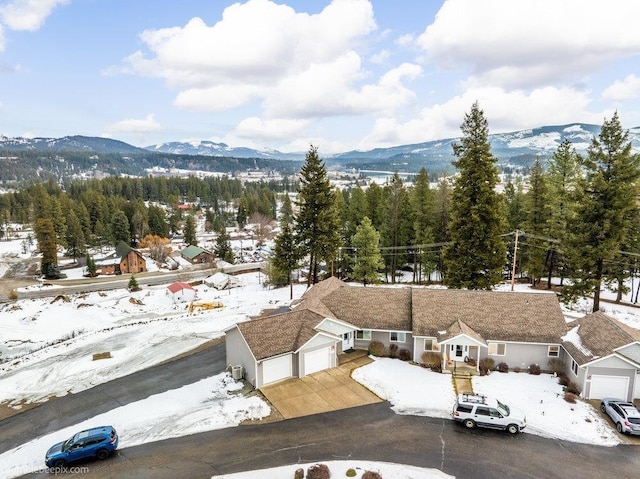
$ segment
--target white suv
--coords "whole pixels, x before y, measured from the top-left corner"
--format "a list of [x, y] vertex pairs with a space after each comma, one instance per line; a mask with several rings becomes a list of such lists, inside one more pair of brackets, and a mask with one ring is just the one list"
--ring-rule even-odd
[[526, 418], [522, 412], [510, 407], [496, 399], [489, 398], [483, 395], [475, 394], [459, 394], [456, 400], [453, 411], [453, 417], [455, 421], [460, 422], [466, 427], [470, 429], [477, 427], [482, 427], [505, 430], [512, 434], [516, 434], [521, 431], [526, 427]]

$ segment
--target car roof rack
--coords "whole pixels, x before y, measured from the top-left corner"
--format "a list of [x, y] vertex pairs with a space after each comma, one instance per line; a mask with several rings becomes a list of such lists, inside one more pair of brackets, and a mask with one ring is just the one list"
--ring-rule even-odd
[[463, 393], [460, 395], [463, 401], [469, 403], [487, 404], [487, 398], [485, 395], [479, 394], [467, 393]]

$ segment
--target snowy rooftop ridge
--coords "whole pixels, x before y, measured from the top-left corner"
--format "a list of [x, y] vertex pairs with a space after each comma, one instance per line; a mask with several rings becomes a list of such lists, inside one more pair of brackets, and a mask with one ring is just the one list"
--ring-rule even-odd
[[567, 332], [568, 333], [560, 338], [564, 341], [572, 343], [581, 353], [588, 357], [597, 358], [598, 356], [594, 355], [582, 342], [579, 332], [580, 325], [577, 325]]

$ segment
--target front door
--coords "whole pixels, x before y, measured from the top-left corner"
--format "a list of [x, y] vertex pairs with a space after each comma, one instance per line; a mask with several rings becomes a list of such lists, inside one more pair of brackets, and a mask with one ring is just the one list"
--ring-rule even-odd
[[354, 348], [354, 334], [351, 330], [350, 332], [344, 333], [342, 336], [342, 350], [343, 352]]
[[458, 361], [464, 359], [464, 346], [462, 345], [455, 345], [455, 350], [454, 359]]

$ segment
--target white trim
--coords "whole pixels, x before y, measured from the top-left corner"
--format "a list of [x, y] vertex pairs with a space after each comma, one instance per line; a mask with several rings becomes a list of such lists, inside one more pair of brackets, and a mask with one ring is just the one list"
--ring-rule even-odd
[[629, 343], [614, 349], [612, 350], [616, 352], [620, 350], [628, 347], [635, 344], [638, 345], [640, 345], [640, 341], [633, 341]]
[[[548, 345], [547, 357], [552, 358], [559, 358], [560, 356], [560, 350], [561, 346], [559, 345]], [[553, 355], [549, 353], [551, 353], [551, 349], [552, 347], [555, 348], [557, 348], [557, 354]]]
[[[487, 344], [488, 352], [488, 356], [495, 356], [502, 357], [506, 356], [507, 352], [507, 344], [503, 342], [491, 342]], [[504, 350], [502, 354], [501, 355], [498, 351], [498, 347], [499, 345], [503, 345], [504, 346]], [[496, 351], [495, 353], [491, 353], [491, 348], [492, 344], [496, 346]]]
[[635, 368], [640, 368], [640, 364], [639, 364], [620, 354], [614, 352], [614, 353], [607, 355], [608, 356], [599, 357], [588, 362], [583, 364], [584, 367], [591, 366], [603, 360], [608, 359], [614, 357], [623, 361], [627, 363]]
[[[360, 330], [356, 330], [355, 333], [354, 339], [356, 340], [365, 341], [370, 341], [372, 338], [372, 330], [368, 329], [364, 329]], [[358, 333], [368, 333], [369, 337], [367, 338], [364, 337], [360, 338], [357, 337]]]
[[[403, 331], [389, 331], [389, 339], [390, 343], [406, 343], [407, 341], [407, 333]], [[395, 340], [390, 336], [395, 333], [397, 336], [398, 334], [398, 339]], [[404, 336], [405, 337], [401, 340], [399, 339], [399, 335], [403, 334]]]
[[451, 338], [442, 341], [438, 344], [450, 344], [455, 343], [458, 339], [462, 337], [466, 338], [479, 346], [484, 347], [488, 347], [488, 343], [484, 344], [480, 342], [476, 339], [470, 336], [465, 333], [461, 333]]
[[294, 353], [296, 354], [303, 350], [307, 344], [308, 344], [312, 341], [317, 337], [320, 336], [324, 336], [328, 338], [333, 341], [335, 346], [335, 342], [343, 340], [341, 336], [334, 336], [328, 333], [321, 331], [314, 334], [310, 339], [300, 346], [297, 350], [286, 353], [284, 354], [289, 354]]

